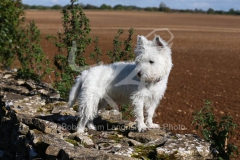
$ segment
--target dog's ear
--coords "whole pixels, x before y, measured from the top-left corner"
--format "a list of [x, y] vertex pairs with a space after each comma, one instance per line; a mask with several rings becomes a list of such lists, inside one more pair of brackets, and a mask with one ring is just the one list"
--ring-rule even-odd
[[142, 36], [138, 35], [137, 38], [137, 46], [142, 46], [144, 44]]
[[148, 40], [143, 36], [138, 35], [137, 38], [137, 44], [135, 49], [135, 53], [137, 57], [138, 56], [143, 53], [142, 51], [144, 50], [144, 46], [147, 42]]
[[147, 39], [143, 36], [139, 36], [138, 34], [137, 41], [137, 46], [143, 46], [144, 44], [148, 44], [148, 39]]
[[153, 42], [154, 42], [154, 46], [155, 45], [158, 47], [163, 47], [165, 44], [161, 37], [157, 35], [156, 37], [155, 35]]

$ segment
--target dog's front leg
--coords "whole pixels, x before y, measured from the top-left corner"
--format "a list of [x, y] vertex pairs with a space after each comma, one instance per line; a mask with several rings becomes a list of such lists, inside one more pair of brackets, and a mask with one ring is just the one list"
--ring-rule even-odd
[[155, 103], [149, 103], [147, 104], [146, 105], [146, 110], [147, 116], [146, 123], [148, 128], [159, 128], [161, 127], [157, 124], [153, 123], [153, 115], [154, 115], [158, 102], [157, 104]]
[[139, 132], [143, 132], [147, 130], [148, 128], [144, 122], [144, 110], [143, 112], [144, 105], [143, 100], [137, 99], [135, 100], [133, 100], [134, 112], [136, 118], [137, 126]]

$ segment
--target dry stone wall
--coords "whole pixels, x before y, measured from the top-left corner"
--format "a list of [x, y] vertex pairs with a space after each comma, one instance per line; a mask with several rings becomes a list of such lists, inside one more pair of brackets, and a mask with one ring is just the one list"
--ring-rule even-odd
[[72, 108], [68, 108], [67, 104], [49, 84], [35, 82], [31, 80], [26, 80], [16, 79], [14, 71], [10, 71], [0, 70], [0, 94], [1, 98], [0, 117], [0, 159], [17, 159], [21, 160], [28, 159], [95, 159], [104, 160], [109, 159], [118, 160], [122, 159], [126, 160], [131, 159], [173, 159], [196, 160], [213, 159], [210, 150], [210, 145], [196, 136], [191, 134], [184, 135], [178, 134], [174, 135], [170, 132], [164, 129], [152, 129], [142, 133], [136, 132], [136, 123], [129, 121], [121, 120], [121, 113], [115, 110], [106, 110], [101, 112], [94, 122], [97, 126], [98, 131], [92, 130], [88, 130], [83, 134], [76, 133], [76, 128], [78, 119], [78, 115], [76, 107]]

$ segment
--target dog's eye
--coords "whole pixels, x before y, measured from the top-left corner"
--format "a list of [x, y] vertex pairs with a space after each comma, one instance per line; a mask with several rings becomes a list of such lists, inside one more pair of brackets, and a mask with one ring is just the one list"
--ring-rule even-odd
[[155, 62], [151, 60], [150, 59], [149, 63], [152, 64]]

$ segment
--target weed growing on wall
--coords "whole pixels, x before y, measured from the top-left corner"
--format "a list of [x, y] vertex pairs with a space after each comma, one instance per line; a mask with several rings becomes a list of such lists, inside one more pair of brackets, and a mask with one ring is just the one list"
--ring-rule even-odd
[[236, 129], [237, 125], [238, 124], [234, 123], [233, 118], [230, 116], [224, 116], [220, 117], [220, 121], [217, 121], [213, 113], [212, 114], [213, 109], [210, 107], [211, 103], [210, 101], [205, 101], [205, 107], [200, 110], [200, 111], [193, 113], [194, 119], [192, 123], [196, 125], [196, 129], [201, 131], [202, 134], [205, 140], [209, 142], [211, 145], [212, 150], [216, 158], [220, 160], [229, 160], [231, 156], [232, 156], [236, 153], [238, 154], [237, 146], [233, 144], [228, 143], [228, 141], [229, 137], [233, 134], [235, 129]]

